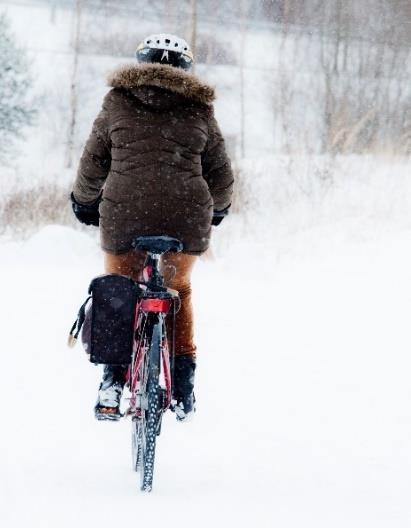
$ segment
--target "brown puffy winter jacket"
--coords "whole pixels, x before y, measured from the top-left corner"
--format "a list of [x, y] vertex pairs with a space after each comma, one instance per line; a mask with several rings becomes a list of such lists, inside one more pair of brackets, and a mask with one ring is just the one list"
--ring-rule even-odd
[[109, 83], [113, 88], [106, 96], [83, 153], [73, 191], [75, 199], [80, 203], [89, 204], [95, 201], [103, 190], [100, 212], [100, 224], [102, 248], [109, 253], [120, 254], [130, 250], [133, 237], [150, 234], [165, 234], [182, 239], [185, 253], [200, 254], [208, 248], [213, 209], [222, 210], [230, 204], [233, 184], [233, 175], [222, 137], [213, 113], [214, 90], [193, 75], [168, 65], [145, 64], [122, 67], [110, 76]]

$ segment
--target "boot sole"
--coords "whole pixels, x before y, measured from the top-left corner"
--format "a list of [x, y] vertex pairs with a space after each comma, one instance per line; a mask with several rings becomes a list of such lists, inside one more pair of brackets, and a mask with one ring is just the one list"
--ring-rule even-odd
[[97, 407], [94, 410], [95, 418], [99, 421], [119, 421], [123, 416], [120, 412], [118, 408], [113, 408], [113, 412], [103, 412], [102, 409], [109, 409], [111, 408]]

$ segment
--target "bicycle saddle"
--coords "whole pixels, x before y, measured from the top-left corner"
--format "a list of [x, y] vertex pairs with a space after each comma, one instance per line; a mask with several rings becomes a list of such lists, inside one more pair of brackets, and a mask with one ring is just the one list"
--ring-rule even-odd
[[162, 254], [169, 251], [176, 252], [181, 252], [183, 249], [183, 243], [179, 240], [175, 238], [164, 235], [158, 236], [144, 236], [136, 237], [132, 242], [132, 246], [136, 249], [147, 252], [155, 254]]

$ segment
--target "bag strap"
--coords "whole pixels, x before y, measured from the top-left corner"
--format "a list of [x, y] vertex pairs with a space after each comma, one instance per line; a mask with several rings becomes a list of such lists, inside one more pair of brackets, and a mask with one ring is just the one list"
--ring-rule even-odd
[[83, 325], [85, 318], [85, 313], [87, 304], [92, 297], [91, 294], [85, 301], [80, 308], [76, 319], [70, 330], [68, 340], [68, 345], [71, 349], [75, 346], [80, 331]]

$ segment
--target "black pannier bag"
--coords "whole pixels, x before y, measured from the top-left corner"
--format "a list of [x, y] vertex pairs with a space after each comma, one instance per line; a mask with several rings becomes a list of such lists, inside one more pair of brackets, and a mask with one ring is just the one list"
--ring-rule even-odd
[[135, 313], [140, 290], [139, 286], [130, 278], [115, 274], [108, 274], [93, 279], [89, 287], [89, 296], [80, 309], [76, 320], [70, 332], [69, 345], [74, 346], [80, 331], [84, 349], [90, 357], [90, 361], [97, 364], [125, 365], [130, 363], [132, 354]]

